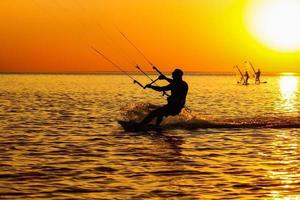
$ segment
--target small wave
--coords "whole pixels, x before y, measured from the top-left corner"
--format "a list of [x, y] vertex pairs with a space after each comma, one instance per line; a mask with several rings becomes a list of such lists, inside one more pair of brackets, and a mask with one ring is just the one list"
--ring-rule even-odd
[[109, 167], [97, 167], [95, 168], [94, 169], [94, 170], [102, 172], [106, 172], [110, 173], [118, 171], [119, 170]]
[[92, 193], [99, 192], [99, 190], [93, 189], [84, 188], [80, 187], [72, 186], [74, 187], [69, 186], [71, 187], [67, 187], [55, 190], [55, 191], [52, 192], [57, 193]]

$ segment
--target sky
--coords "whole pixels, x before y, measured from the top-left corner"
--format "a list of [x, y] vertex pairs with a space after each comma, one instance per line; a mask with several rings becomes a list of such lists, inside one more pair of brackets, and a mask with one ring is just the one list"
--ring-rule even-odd
[[[124, 38], [119, 31], [123, 32], [146, 56], [150, 61], [163, 71], [172, 71], [176, 66], [186, 71], [211, 72], [232, 72], [235, 65], [244, 66], [244, 61], [251, 61], [256, 68], [260, 67], [263, 72], [300, 72], [300, 48], [299, 37], [291, 27], [295, 27], [299, 16], [292, 16], [286, 19], [279, 18], [281, 10], [278, 11], [274, 2], [279, 0], [147, 0], [0, 0], [0, 72], [82, 72], [117, 71], [118, 69], [94, 52], [91, 46], [96, 48], [117, 65], [128, 71], [134, 71], [137, 64], [147, 71], [152, 69], [139, 52], [132, 47]], [[265, 1], [264, 5], [260, 5], [261, 1]], [[287, 29], [288, 33], [280, 32]], [[285, 38], [289, 38], [288, 42]]]

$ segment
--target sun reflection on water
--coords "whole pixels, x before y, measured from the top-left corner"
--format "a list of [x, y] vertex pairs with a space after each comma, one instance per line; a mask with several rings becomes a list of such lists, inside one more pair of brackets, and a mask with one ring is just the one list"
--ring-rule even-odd
[[280, 89], [281, 97], [281, 101], [280, 108], [286, 112], [292, 112], [296, 111], [296, 106], [295, 106], [297, 98], [297, 94], [299, 78], [295, 76], [291, 75], [287, 76], [282, 76], [279, 80]]
[[281, 195], [276, 191], [277, 192], [272, 192], [272, 198], [275, 200], [300, 200], [300, 196], [296, 196], [294, 195], [286, 197], [281, 197]]
[[298, 161], [299, 141], [297, 136], [291, 134], [285, 131], [280, 131], [272, 142], [274, 150], [271, 156], [271, 160], [277, 165], [282, 167], [269, 170], [269, 176], [274, 184], [274, 190], [270, 194], [271, 199], [278, 200], [300, 200], [300, 196], [298, 192], [300, 174], [296, 170], [294, 170], [298, 168], [299, 159]]

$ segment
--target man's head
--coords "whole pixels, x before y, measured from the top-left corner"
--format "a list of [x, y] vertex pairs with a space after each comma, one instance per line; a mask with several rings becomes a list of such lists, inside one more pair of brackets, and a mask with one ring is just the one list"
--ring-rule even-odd
[[172, 76], [174, 80], [182, 80], [183, 72], [183, 71], [179, 69], [175, 69], [172, 73]]

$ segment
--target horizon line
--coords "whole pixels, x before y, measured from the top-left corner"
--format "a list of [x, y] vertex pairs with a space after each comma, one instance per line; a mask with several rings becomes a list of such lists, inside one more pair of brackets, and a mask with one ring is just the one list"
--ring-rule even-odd
[[[66, 75], [71, 74], [69, 75], [76, 74], [100, 74], [98, 75], [105, 74], [112, 74], [120, 75], [125, 73], [118, 71], [64, 71], [44, 72], [24, 71], [5, 71], [1, 72], [0, 70], [0, 74], [33, 74], [31, 75], [38, 74], [64, 74]], [[213, 71], [210, 72], [206, 71], [186, 71], [185, 74], [188, 75], [237, 75], [233, 72], [225, 71], [221, 72], [217, 72]], [[285, 74], [300, 75], [300, 73], [296, 72], [265, 72], [262, 74], [267, 75], [283, 75]], [[137, 71], [126, 71], [127, 73], [135, 75], [144, 75]], [[150, 75], [156, 75], [158, 74], [154, 71], [144, 71]], [[173, 72], [171, 71], [163, 71], [163, 73], [170, 74]]]

